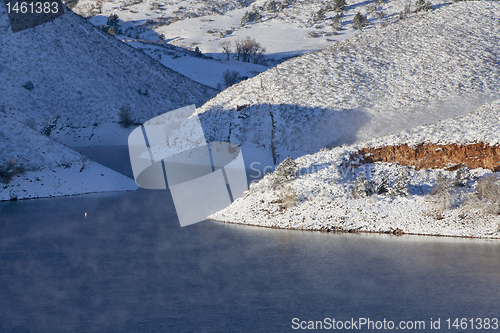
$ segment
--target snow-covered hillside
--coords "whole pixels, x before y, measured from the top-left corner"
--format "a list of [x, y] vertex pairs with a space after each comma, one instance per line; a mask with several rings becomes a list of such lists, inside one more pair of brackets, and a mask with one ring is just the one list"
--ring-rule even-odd
[[66, 144], [76, 146], [126, 144], [127, 135], [131, 129], [122, 129], [118, 123], [120, 109], [129, 109], [133, 121], [141, 122], [168, 111], [191, 104], [201, 105], [216, 94], [216, 90], [193, 81], [184, 76], [165, 67], [143, 53], [119, 41], [96, 28], [84, 19], [71, 12], [43, 25], [13, 34], [9, 24], [4, 5], [0, 3], [0, 32], [1, 62], [0, 81], [0, 111], [13, 116], [38, 131], [50, 125], [57, 119], [50, 136]]
[[[133, 180], [88, 159], [84, 156], [45, 135], [41, 134], [7, 115], [0, 113], [0, 201], [7, 200], [60, 196], [96, 192], [134, 190], [138, 187]], [[11, 172], [20, 166], [26, 169], [24, 173]], [[8, 180], [6, 176], [10, 172], [13, 179]], [[9, 161], [12, 161], [11, 168], [7, 168]]]
[[[324, 48], [333, 42], [350, 38], [358, 32], [352, 25], [355, 15], [359, 12], [365, 16], [369, 25], [363, 29], [369, 30], [377, 26], [384, 26], [414, 16], [418, 8], [416, 3], [405, 0], [383, 0], [373, 1], [353, 0], [347, 1], [343, 10], [335, 6], [342, 1], [304, 0], [271, 0], [227, 1], [223, 0], [205, 1], [194, 0], [152, 1], [136, 0], [132, 1], [110, 0], [104, 2], [100, 0], [69, 0], [68, 3], [76, 13], [89, 18], [90, 22], [99, 27], [106, 26], [110, 15], [118, 15], [116, 37], [143, 50], [165, 65], [199, 82], [214, 87], [221, 82], [222, 73], [226, 70], [236, 71], [243, 77], [252, 77], [263, 71], [266, 67], [232, 60], [228, 61], [220, 42], [230, 43], [231, 58], [235, 58], [236, 42], [247, 37], [254, 38], [266, 50], [263, 64], [271, 67], [287, 59]], [[151, 45], [160, 41], [164, 45], [174, 45], [193, 51], [196, 47], [210, 58], [201, 58], [186, 54], [180, 56], [178, 52], [170, 52], [161, 47]], [[449, 5], [453, 2], [446, 0], [432, 0], [433, 8]], [[242, 24], [243, 17], [247, 17], [246, 23]], [[188, 58], [189, 65], [185, 66]]]
[[459, 2], [423, 13], [383, 28], [372, 29], [347, 40], [338, 42], [320, 51], [289, 60], [257, 76], [227, 89], [198, 109], [207, 137], [217, 141], [229, 141], [242, 145], [247, 166], [256, 161], [267, 163], [279, 162], [288, 156], [296, 157], [317, 151], [325, 146], [332, 147], [368, 139], [467, 113], [483, 103], [500, 97], [500, 4], [495, 2]]
[[125, 129], [119, 123], [119, 112], [129, 110], [130, 122], [142, 122], [165, 112], [190, 104], [201, 105], [216, 94], [216, 90], [191, 80], [186, 77], [163, 66], [145, 54], [104, 33], [82, 18], [71, 12], [43, 25], [13, 34], [2, 2], [0, 11], [0, 200], [46, 197], [94, 192], [132, 190], [138, 188], [133, 180], [92, 161], [61, 143], [73, 146], [126, 145], [128, 135], [134, 126]]
[[[310, 230], [345, 231], [354, 232], [361, 231], [473, 237], [500, 238], [500, 172], [493, 173], [489, 170], [477, 169], [460, 172], [440, 169], [417, 169], [403, 166], [396, 163], [357, 163], [356, 154], [361, 148], [430, 142], [442, 145], [478, 142], [498, 146], [499, 140], [497, 133], [500, 125], [500, 100], [486, 104], [470, 114], [453, 119], [446, 120], [370, 141], [331, 149], [324, 149], [313, 155], [307, 155], [297, 159], [295, 168], [291, 162], [287, 169], [297, 175], [285, 180], [283, 171], [269, 174], [226, 209], [209, 217], [219, 221], [273, 227]], [[500, 156], [487, 156], [496, 158], [496, 164], [500, 165]], [[459, 179], [462, 186], [457, 186]]]

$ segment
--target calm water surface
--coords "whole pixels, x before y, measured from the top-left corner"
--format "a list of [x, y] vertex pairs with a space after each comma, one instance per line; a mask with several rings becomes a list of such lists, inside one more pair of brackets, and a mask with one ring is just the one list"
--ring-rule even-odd
[[[135, 191], [0, 203], [0, 332], [271, 332], [292, 331], [292, 319], [321, 320], [327, 317], [345, 320], [362, 317], [378, 320], [428, 320], [440, 317], [442, 321], [449, 317], [500, 317], [500, 243], [492, 241], [410, 236], [335, 234], [279, 230], [224, 224], [207, 221], [183, 228], [179, 226], [169, 191]], [[121, 149], [82, 149], [86, 154], [126, 174], [130, 174], [126, 151]]]

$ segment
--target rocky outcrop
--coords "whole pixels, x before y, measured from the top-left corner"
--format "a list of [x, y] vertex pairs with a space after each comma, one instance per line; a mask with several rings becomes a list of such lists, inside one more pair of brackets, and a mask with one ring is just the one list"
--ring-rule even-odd
[[387, 162], [395, 162], [401, 165], [414, 167], [418, 169], [443, 168], [450, 171], [456, 170], [463, 164], [472, 169], [479, 168], [489, 169], [495, 172], [500, 171], [500, 146], [496, 145], [492, 146], [486, 143], [480, 142], [481, 143], [459, 144], [439, 144], [425, 143], [412, 147], [407, 144], [392, 146], [369, 148], [364, 148], [357, 152], [360, 163]]

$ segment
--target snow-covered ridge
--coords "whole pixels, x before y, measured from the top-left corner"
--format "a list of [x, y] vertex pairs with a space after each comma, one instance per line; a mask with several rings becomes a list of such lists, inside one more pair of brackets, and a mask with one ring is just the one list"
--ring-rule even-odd
[[[106, 144], [103, 135], [111, 130], [114, 134], [125, 138], [121, 144], [125, 144], [129, 129], [122, 130], [118, 124], [120, 108], [130, 107], [130, 117], [137, 122], [142, 122], [168, 111], [191, 104], [201, 105], [216, 94], [216, 90], [196, 82], [160, 64], [150, 57], [101, 31], [79, 16], [70, 12], [52, 21], [34, 28], [15, 33], [10, 28], [4, 4], [0, 4], [0, 45], [1, 49], [0, 94], [0, 111], [13, 116], [36, 130], [40, 130], [58, 118], [50, 135], [64, 143], [75, 146], [90, 146], [96, 144]], [[110, 129], [110, 125], [117, 125]]]
[[[500, 97], [500, 23], [500, 4], [492, 2], [461, 2], [423, 13], [383, 28], [371, 29], [348, 40], [340, 41], [320, 51], [289, 60], [255, 77], [228, 88], [197, 110], [204, 123], [207, 136], [220, 141], [229, 141], [256, 149], [268, 151], [273, 143], [277, 162], [288, 156], [296, 157], [317, 151], [325, 146], [333, 147], [358, 141], [364, 141], [391, 133], [467, 113], [485, 102]], [[246, 104], [250, 105], [239, 112], [235, 108]]]
[[[496, 145], [498, 138], [494, 137], [499, 128], [495, 125], [500, 117], [500, 100], [486, 104], [470, 114], [381, 138], [329, 150], [324, 149], [313, 155], [306, 155], [295, 160], [297, 175], [295, 179], [281, 183], [276, 173], [268, 175], [227, 208], [208, 217], [217, 221], [248, 224], [269, 227], [312, 230], [406, 233], [430, 235], [495, 238], [500, 238], [500, 208], [498, 179], [500, 174], [483, 169], [478, 169], [462, 172], [428, 169], [418, 170], [393, 163], [356, 164], [350, 163], [352, 155], [364, 147], [377, 147], [385, 145], [406, 144], [421, 142], [460, 143], [472, 142], [476, 140]], [[460, 181], [462, 186], [454, 185]]]

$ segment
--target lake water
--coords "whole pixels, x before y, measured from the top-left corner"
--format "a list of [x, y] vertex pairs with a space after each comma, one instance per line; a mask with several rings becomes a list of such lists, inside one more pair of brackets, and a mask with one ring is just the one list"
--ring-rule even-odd
[[[374, 320], [424, 320], [428, 332], [430, 319], [441, 318], [441, 330], [445, 331], [446, 318], [500, 318], [500, 242], [480, 240], [367, 234], [338, 234], [279, 230], [218, 223], [206, 221], [180, 229], [169, 191], [140, 190], [135, 191], [0, 203], [0, 332], [273, 332], [292, 331], [292, 319], [317, 320], [332, 318], [345, 321], [362, 317]], [[122, 148], [81, 149], [84, 153], [130, 176], [126, 150]]]

